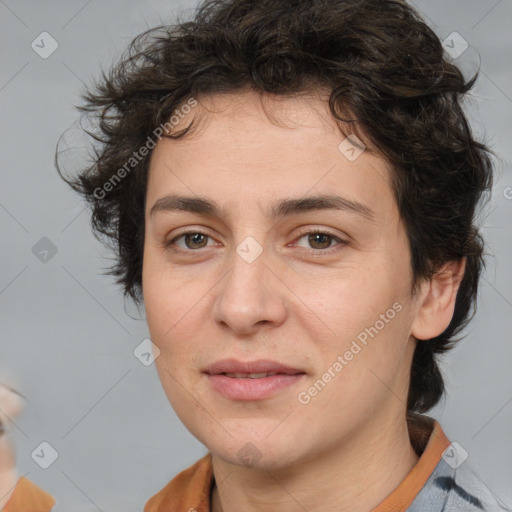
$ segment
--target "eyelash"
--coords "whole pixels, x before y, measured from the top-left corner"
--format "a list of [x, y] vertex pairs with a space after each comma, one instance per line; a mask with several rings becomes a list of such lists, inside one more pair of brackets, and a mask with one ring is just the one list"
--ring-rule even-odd
[[[333, 247], [326, 249], [311, 249], [303, 251], [308, 255], [318, 256], [319, 254], [324, 255], [328, 255], [338, 251], [348, 243], [326, 230], [324, 229], [314, 228], [300, 234], [296, 240], [299, 240], [307, 235], [316, 234], [323, 234], [328, 236], [339, 243]], [[186, 235], [195, 234], [199, 234], [207, 237], [212, 238], [209, 234], [199, 229], [195, 229], [181, 233], [169, 241], [165, 243], [165, 248], [170, 248], [175, 252], [188, 253], [197, 252], [201, 249], [184, 249], [171, 247], [176, 241]]]

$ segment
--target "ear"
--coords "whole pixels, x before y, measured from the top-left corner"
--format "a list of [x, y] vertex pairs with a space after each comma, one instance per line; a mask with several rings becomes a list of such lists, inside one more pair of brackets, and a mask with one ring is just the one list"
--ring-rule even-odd
[[460, 283], [464, 275], [466, 261], [465, 257], [458, 260], [454, 260], [446, 263], [432, 278], [426, 285], [419, 302], [419, 307], [414, 321], [411, 328], [411, 335], [420, 340], [425, 340], [433, 338], [441, 334], [448, 326], [453, 316], [456, 298]]

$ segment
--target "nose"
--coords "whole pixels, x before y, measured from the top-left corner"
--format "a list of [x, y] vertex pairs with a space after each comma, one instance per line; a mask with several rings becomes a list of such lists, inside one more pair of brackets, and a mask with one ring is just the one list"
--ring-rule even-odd
[[[276, 268], [276, 259], [272, 260], [264, 249], [252, 262], [244, 250], [247, 246], [240, 245], [230, 261], [231, 267], [216, 289], [217, 294], [213, 310], [215, 321], [224, 329], [228, 328], [238, 335], [249, 335], [255, 333], [263, 326], [270, 324], [277, 326], [283, 323], [286, 316], [287, 304], [287, 292], [291, 293], [278, 274], [280, 268]], [[249, 246], [249, 255], [254, 248]]]

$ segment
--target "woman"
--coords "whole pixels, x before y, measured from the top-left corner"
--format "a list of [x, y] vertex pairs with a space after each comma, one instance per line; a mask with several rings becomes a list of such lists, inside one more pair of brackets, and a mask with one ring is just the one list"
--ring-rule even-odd
[[435, 356], [451, 348], [455, 336], [469, 320], [482, 263], [483, 242], [473, 222], [477, 204], [492, 182], [492, 164], [487, 148], [472, 137], [459, 102], [472, 85], [447, 56], [439, 39], [410, 6], [399, 0], [233, 0], [204, 2], [192, 22], [146, 32], [133, 43], [128, 54], [86, 99], [85, 110], [101, 116], [96, 136], [103, 144], [92, 165], [69, 183], [93, 205], [93, 227], [118, 247], [114, 272], [126, 293], [144, 304], [158, 373], [171, 405], [190, 432], [208, 448], [208, 454], [176, 477], [146, 503], [145, 512], [272, 511], [507, 510], [469, 469], [465, 448], [448, 440], [437, 422], [423, 414], [439, 402], [445, 387]]

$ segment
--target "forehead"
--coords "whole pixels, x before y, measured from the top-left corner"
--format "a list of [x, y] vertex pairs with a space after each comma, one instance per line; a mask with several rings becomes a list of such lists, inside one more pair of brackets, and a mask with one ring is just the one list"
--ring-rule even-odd
[[351, 133], [350, 127], [344, 126], [342, 131], [328, 109], [328, 96], [310, 93], [293, 96], [260, 95], [252, 90], [237, 93], [206, 95], [195, 99], [199, 102], [185, 114], [181, 113], [179, 122], [174, 125], [173, 131], [179, 131], [193, 122], [193, 131], [180, 139], [161, 138], [151, 156], [148, 185], [148, 209], [164, 194], [210, 197], [227, 211], [255, 204], [259, 209], [284, 197], [303, 197], [308, 195], [337, 194], [355, 202], [375, 206], [379, 214], [391, 214], [394, 206], [389, 169], [386, 161], [367, 145], [363, 152], [358, 139], [345, 135]]

